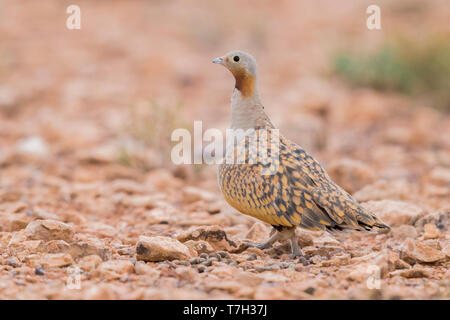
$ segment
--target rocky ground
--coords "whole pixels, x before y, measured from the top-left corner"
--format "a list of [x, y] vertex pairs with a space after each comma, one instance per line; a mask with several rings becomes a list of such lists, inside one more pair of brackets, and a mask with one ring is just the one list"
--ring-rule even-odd
[[[250, 3], [235, 8], [203, 2], [195, 9], [177, 1], [157, 2], [117, 1], [110, 8], [99, 2], [79, 1], [84, 14], [81, 31], [65, 30], [66, 5], [59, 1], [40, 3], [1, 1], [0, 28], [0, 299], [441, 299], [450, 299], [450, 117], [419, 101], [391, 93], [351, 88], [330, 76], [318, 76], [325, 59], [321, 54], [339, 30], [348, 37], [368, 37], [351, 18], [365, 6], [346, 1], [338, 12], [322, 0], [307, 9], [288, 1], [274, 8], [270, 2], [262, 5], [260, 14], [266, 19], [263, 24]], [[261, 92], [269, 114], [287, 137], [301, 144], [322, 162], [334, 180], [393, 228], [388, 234], [296, 231], [305, 257], [290, 260], [287, 243], [264, 251], [254, 248], [245, 250], [245, 242], [262, 242], [271, 233], [270, 226], [237, 212], [224, 202], [217, 187], [214, 166], [175, 166], [169, 161], [171, 127], [190, 126], [194, 120], [203, 120], [204, 127], [226, 128], [229, 115], [228, 103], [232, 80], [224, 70], [210, 64], [210, 59], [245, 44], [257, 57], [261, 64]], [[430, 8], [422, 23], [437, 26], [446, 11]], [[235, 9], [246, 17], [233, 20]], [[177, 99], [183, 104], [181, 110], [173, 109]], [[301, 39], [286, 44], [280, 39]]]

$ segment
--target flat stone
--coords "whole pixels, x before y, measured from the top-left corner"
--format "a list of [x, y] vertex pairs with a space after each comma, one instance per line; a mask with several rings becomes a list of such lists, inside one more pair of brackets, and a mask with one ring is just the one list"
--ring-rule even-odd
[[65, 253], [58, 253], [54, 254], [48, 254], [44, 255], [40, 262], [44, 268], [50, 268], [54, 267], [56, 268], [69, 266], [73, 264], [74, 263], [72, 258], [69, 254]]
[[413, 264], [418, 262], [429, 263], [433, 263], [441, 261], [445, 259], [446, 257], [444, 253], [421, 242], [409, 239], [403, 243], [400, 253], [400, 257], [408, 263]]
[[46, 241], [55, 240], [63, 240], [69, 243], [73, 242], [74, 231], [71, 226], [62, 222], [54, 220], [35, 220], [28, 224], [28, 225], [25, 229], [25, 234], [29, 240], [42, 240]]
[[188, 260], [194, 256], [187, 246], [183, 244], [179, 241], [175, 239], [167, 237], [159, 236], [148, 237], [146, 236], [140, 236], [138, 241], [136, 245], [136, 252], [138, 260], [149, 261], [153, 261], [176, 260], [174, 259], [183, 260]]

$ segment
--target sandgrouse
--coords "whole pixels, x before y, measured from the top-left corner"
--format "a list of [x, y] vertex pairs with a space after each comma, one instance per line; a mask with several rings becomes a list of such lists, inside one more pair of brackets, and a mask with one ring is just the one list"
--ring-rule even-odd
[[[365, 209], [337, 184], [333, 182], [322, 166], [302, 148], [281, 135], [265, 113], [259, 96], [257, 84], [257, 67], [255, 59], [249, 54], [241, 51], [232, 51], [221, 57], [214, 59], [213, 63], [224, 65], [235, 77], [235, 85], [231, 100], [231, 130], [255, 131], [256, 140], [244, 138], [231, 144], [227, 141], [226, 158], [230, 155], [235, 162], [238, 156], [244, 154], [243, 161], [237, 163], [224, 160], [218, 169], [218, 182], [223, 196], [230, 205], [242, 213], [252, 216], [272, 225], [276, 230], [266, 242], [258, 245], [248, 245], [263, 249], [270, 247], [274, 242], [290, 240], [292, 252], [291, 257], [302, 256], [295, 233], [296, 226], [311, 230], [334, 230], [353, 229], [357, 230], [390, 229], [387, 225]], [[277, 144], [270, 144], [271, 138], [276, 137]], [[268, 143], [259, 143], [264, 140]]]

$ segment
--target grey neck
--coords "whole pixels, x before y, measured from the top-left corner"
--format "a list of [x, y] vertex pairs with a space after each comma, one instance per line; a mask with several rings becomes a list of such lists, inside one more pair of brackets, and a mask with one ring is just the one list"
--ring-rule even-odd
[[244, 130], [256, 127], [261, 119], [268, 119], [264, 111], [263, 110], [264, 108], [261, 102], [258, 92], [256, 88], [252, 96], [245, 98], [243, 98], [239, 90], [235, 88], [232, 95], [231, 102], [231, 128], [234, 129], [244, 129]]

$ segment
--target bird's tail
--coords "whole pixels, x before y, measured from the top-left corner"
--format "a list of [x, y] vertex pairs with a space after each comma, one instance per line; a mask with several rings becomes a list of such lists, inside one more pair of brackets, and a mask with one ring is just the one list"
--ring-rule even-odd
[[351, 222], [351, 228], [358, 230], [375, 231], [378, 233], [387, 233], [391, 229], [389, 225], [385, 223], [374, 214], [360, 204], [347, 193], [348, 199], [347, 197], [348, 204], [346, 205], [344, 210], [346, 215], [352, 217]]
[[379, 233], [386, 233], [390, 231], [391, 227], [376, 216], [375, 214], [364, 208], [359, 204], [358, 203], [357, 208], [355, 213], [359, 225], [366, 230], [373, 231], [375, 231]]

